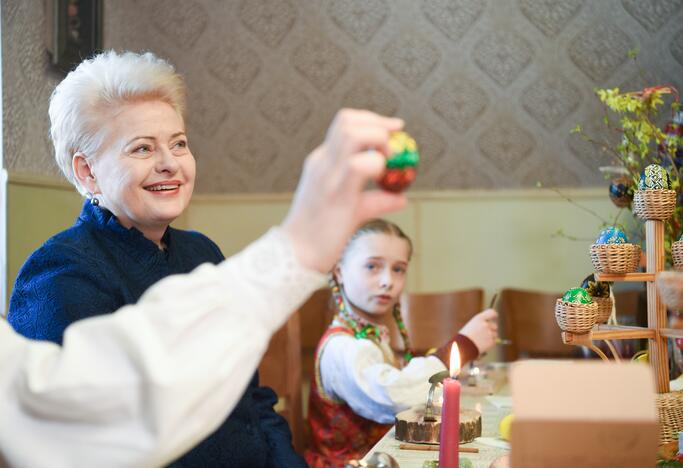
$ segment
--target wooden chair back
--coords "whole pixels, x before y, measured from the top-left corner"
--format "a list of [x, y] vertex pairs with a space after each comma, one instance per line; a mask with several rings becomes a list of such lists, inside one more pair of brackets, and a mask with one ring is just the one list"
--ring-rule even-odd
[[301, 454], [308, 446], [309, 436], [308, 426], [305, 420], [307, 399], [310, 381], [313, 371], [313, 356], [319, 340], [329, 324], [332, 317], [330, 306], [330, 289], [322, 289], [317, 291], [294, 313], [283, 327], [274, 334], [259, 368], [261, 384], [273, 388], [280, 398], [276, 410], [286, 418], [292, 432], [294, 448]]
[[402, 302], [402, 313], [412, 347], [416, 353], [421, 354], [432, 348], [437, 348], [453, 338], [458, 332], [471, 318], [482, 310], [483, 292], [481, 288], [468, 289], [437, 293], [412, 293], [405, 296]]
[[314, 366], [314, 354], [320, 339], [326, 330], [332, 320], [333, 312], [331, 301], [331, 291], [328, 287], [314, 292], [311, 296], [299, 309], [301, 336], [301, 345], [302, 373], [304, 380], [310, 379], [313, 374]]
[[305, 442], [305, 430], [303, 417], [302, 398], [300, 317], [296, 312], [272, 337], [267, 351], [262, 360], [259, 367], [260, 385], [272, 387], [279, 397], [275, 410], [286, 419], [292, 432], [293, 445], [298, 452], [303, 451]]
[[511, 340], [511, 344], [502, 347], [502, 353], [506, 361], [514, 361], [520, 358], [574, 358], [580, 356], [580, 349], [563, 343], [561, 337], [561, 331], [555, 319], [554, 311], [557, 298], [561, 297], [563, 293], [558, 293], [513, 289], [503, 289], [498, 297], [496, 308], [499, 313], [501, 325], [499, 335], [503, 338]]
[[638, 289], [632, 289], [616, 292], [614, 294], [617, 313], [617, 321], [619, 324], [636, 326], [647, 326], [647, 301], [644, 295], [644, 290]]

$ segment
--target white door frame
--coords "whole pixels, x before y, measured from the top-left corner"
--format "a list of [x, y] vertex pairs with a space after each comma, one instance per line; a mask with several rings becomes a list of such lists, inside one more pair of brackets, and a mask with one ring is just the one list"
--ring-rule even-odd
[[[3, 119], [0, 117], [0, 317], [5, 317], [7, 313], [7, 221], [7, 172], [4, 165]], [[3, 106], [2, 65], [4, 60], [2, 53], [3, 46], [2, 41], [2, 22], [0, 19], [0, 116], [4, 115], [2, 112]], [[2, 18], [2, 2], [0, 2], [0, 18]]]

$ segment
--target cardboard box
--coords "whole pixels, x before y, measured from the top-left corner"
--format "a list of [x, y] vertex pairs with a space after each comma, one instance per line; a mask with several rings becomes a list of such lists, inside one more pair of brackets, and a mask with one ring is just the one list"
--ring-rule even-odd
[[512, 468], [607, 467], [638, 468], [655, 466], [659, 432], [655, 404], [654, 380], [650, 367], [642, 364], [610, 364], [595, 362], [527, 361], [514, 364], [511, 373], [514, 419], [512, 424], [511, 463]]

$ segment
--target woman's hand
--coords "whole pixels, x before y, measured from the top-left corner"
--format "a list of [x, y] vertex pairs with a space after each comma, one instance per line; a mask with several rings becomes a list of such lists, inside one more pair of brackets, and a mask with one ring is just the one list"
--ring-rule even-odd
[[480, 354], [485, 352], [495, 346], [498, 335], [498, 312], [491, 308], [483, 311], [471, 318], [460, 331], [460, 334], [464, 335], [470, 339], [477, 347]]
[[328, 131], [324, 142], [308, 156], [289, 212], [282, 225], [283, 229], [290, 237], [299, 261], [307, 267], [322, 272], [330, 271], [354, 230], [363, 222], [371, 218], [402, 208], [406, 202], [405, 196], [380, 190], [364, 190], [369, 180], [377, 180], [384, 172], [390, 132], [402, 129], [403, 123], [402, 119], [384, 117], [368, 111], [345, 109], [338, 112]]

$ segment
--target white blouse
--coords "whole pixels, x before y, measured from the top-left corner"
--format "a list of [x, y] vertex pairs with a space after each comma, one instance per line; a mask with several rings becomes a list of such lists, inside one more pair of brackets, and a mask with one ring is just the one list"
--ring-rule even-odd
[[324, 284], [324, 275], [306, 269], [298, 263], [287, 237], [278, 229], [274, 229], [242, 252], [219, 265], [202, 265], [190, 274], [168, 277], [148, 290], [136, 305], [124, 307], [116, 313], [80, 321], [67, 328], [62, 348], [50, 342], [30, 341], [14, 333], [5, 321], [0, 320], [0, 466], [32, 467], [121, 467], [158, 466], [168, 463], [190, 449], [220, 425], [240, 398], [267, 347], [270, 337], [309, 295]]
[[406, 366], [400, 369], [386, 363], [383, 352], [378, 345], [367, 339], [357, 339], [345, 333], [340, 333], [331, 336], [322, 348], [320, 358], [320, 371], [323, 390], [332, 398], [346, 402], [354, 412], [365, 418], [381, 423], [393, 423], [395, 415], [399, 412], [414, 406], [426, 403], [429, 387], [428, 379], [434, 374], [447, 369], [441, 360], [434, 356], [413, 358]]

